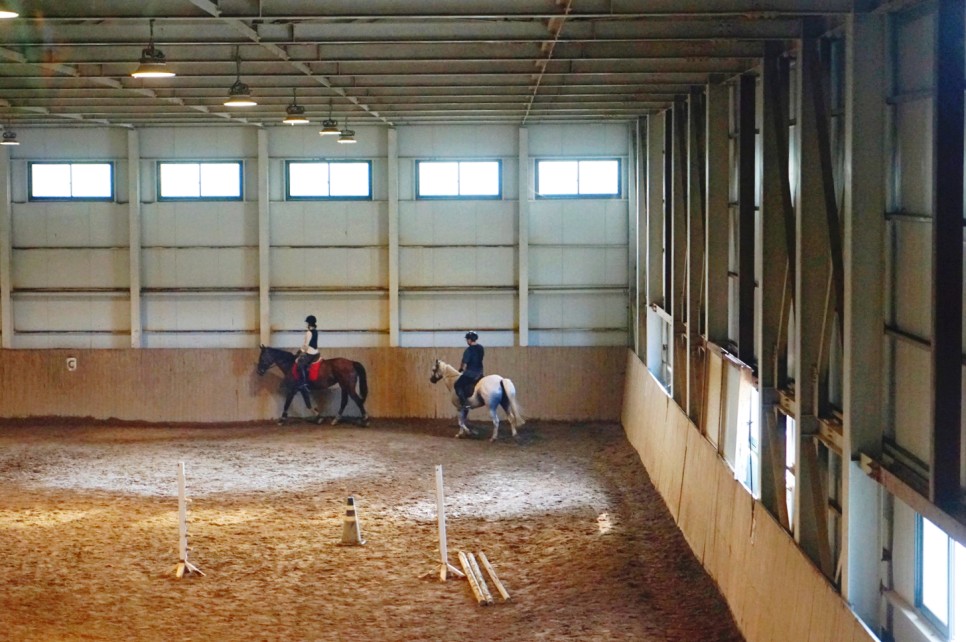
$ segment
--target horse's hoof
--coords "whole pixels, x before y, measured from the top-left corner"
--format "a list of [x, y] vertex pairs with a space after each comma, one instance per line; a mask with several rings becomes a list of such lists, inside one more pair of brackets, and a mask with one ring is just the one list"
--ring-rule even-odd
[[340, 421], [340, 417], [336, 416], [331, 422], [330, 425], [337, 425]]
[[319, 416], [315, 419], [315, 423], [318, 425], [321, 425], [324, 421], [324, 417], [320, 416]]
[[370, 422], [368, 418], [362, 418], [359, 424], [363, 427], [368, 427], [370, 426]]

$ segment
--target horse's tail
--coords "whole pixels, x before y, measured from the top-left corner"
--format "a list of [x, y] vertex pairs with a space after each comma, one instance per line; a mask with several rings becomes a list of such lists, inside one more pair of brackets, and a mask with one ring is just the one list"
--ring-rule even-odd
[[357, 374], [359, 380], [360, 396], [363, 401], [366, 400], [368, 393], [368, 387], [366, 370], [362, 364], [358, 362], [353, 362], [353, 366]]
[[507, 399], [514, 417], [516, 426], [520, 426], [525, 423], [525, 419], [523, 416], [522, 411], [516, 400], [515, 387], [512, 381], [507, 378], [503, 378], [500, 383], [505, 399]]

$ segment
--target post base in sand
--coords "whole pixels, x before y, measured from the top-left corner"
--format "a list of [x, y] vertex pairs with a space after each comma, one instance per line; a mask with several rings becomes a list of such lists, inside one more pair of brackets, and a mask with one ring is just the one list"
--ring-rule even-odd
[[205, 574], [198, 568], [189, 562], [185, 560], [178, 563], [175, 567], [174, 571], [176, 578], [181, 579], [186, 573], [191, 574], [196, 573], [205, 576]]

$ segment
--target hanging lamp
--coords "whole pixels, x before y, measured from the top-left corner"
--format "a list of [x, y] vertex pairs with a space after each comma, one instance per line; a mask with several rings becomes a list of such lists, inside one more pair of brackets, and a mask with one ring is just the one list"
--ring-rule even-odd
[[323, 127], [319, 132], [319, 136], [338, 135], [341, 133], [337, 121], [332, 118], [332, 103], [330, 98], [329, 111], [329, 117], [322, 122]]
[[142, 50], [139, 67], [130, 75], [135, 78], [153, 78], [172, 77], [177, 75], [167, 67], [166, 58], [163, 52], [159, 49], [155, 48], [153, 37], [153, 29], [154, 19], [149, 20], [150, 37], [148, 47]]
[[229, 90], [229, 97], [223, 104], [228, 107], [245, 107], [256, 106], [257, 102], [252, 98], [249, 86], [240, 80], [240, 59], [238, 47], [235, 50], [236, 74], [236, 80]]
[[339, 138], [337, 142], [343, 144], [353, 144], [357, 142], [355, 138], [355, 134], [354, 130], [348, 129], [348, 119], [347, 117], [345, 123], [345, 127], [340, 133]]
[[286, 110], [287, 116], [282, 122], [286, 124], [293, 125], [307, 124], [311, 121], [305, 116], [305, 108], [297, 104], [296, 99], [296, 91], [293, 87], [293, 100], [291, 104], [287, 106]]

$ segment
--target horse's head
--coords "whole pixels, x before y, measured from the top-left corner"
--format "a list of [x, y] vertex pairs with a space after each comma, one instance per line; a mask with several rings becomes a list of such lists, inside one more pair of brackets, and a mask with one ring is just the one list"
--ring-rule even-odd
[[256, 370], [259, 375], [264, 375], [267, 371], [274, 363], [269, 348], [262, 344], [260, 347], [260, 355]]
[[430, 381], [435, 384], [436, 383], [443, 378], [441, 363], [440, 359], [436, 359], [431, 373]]

